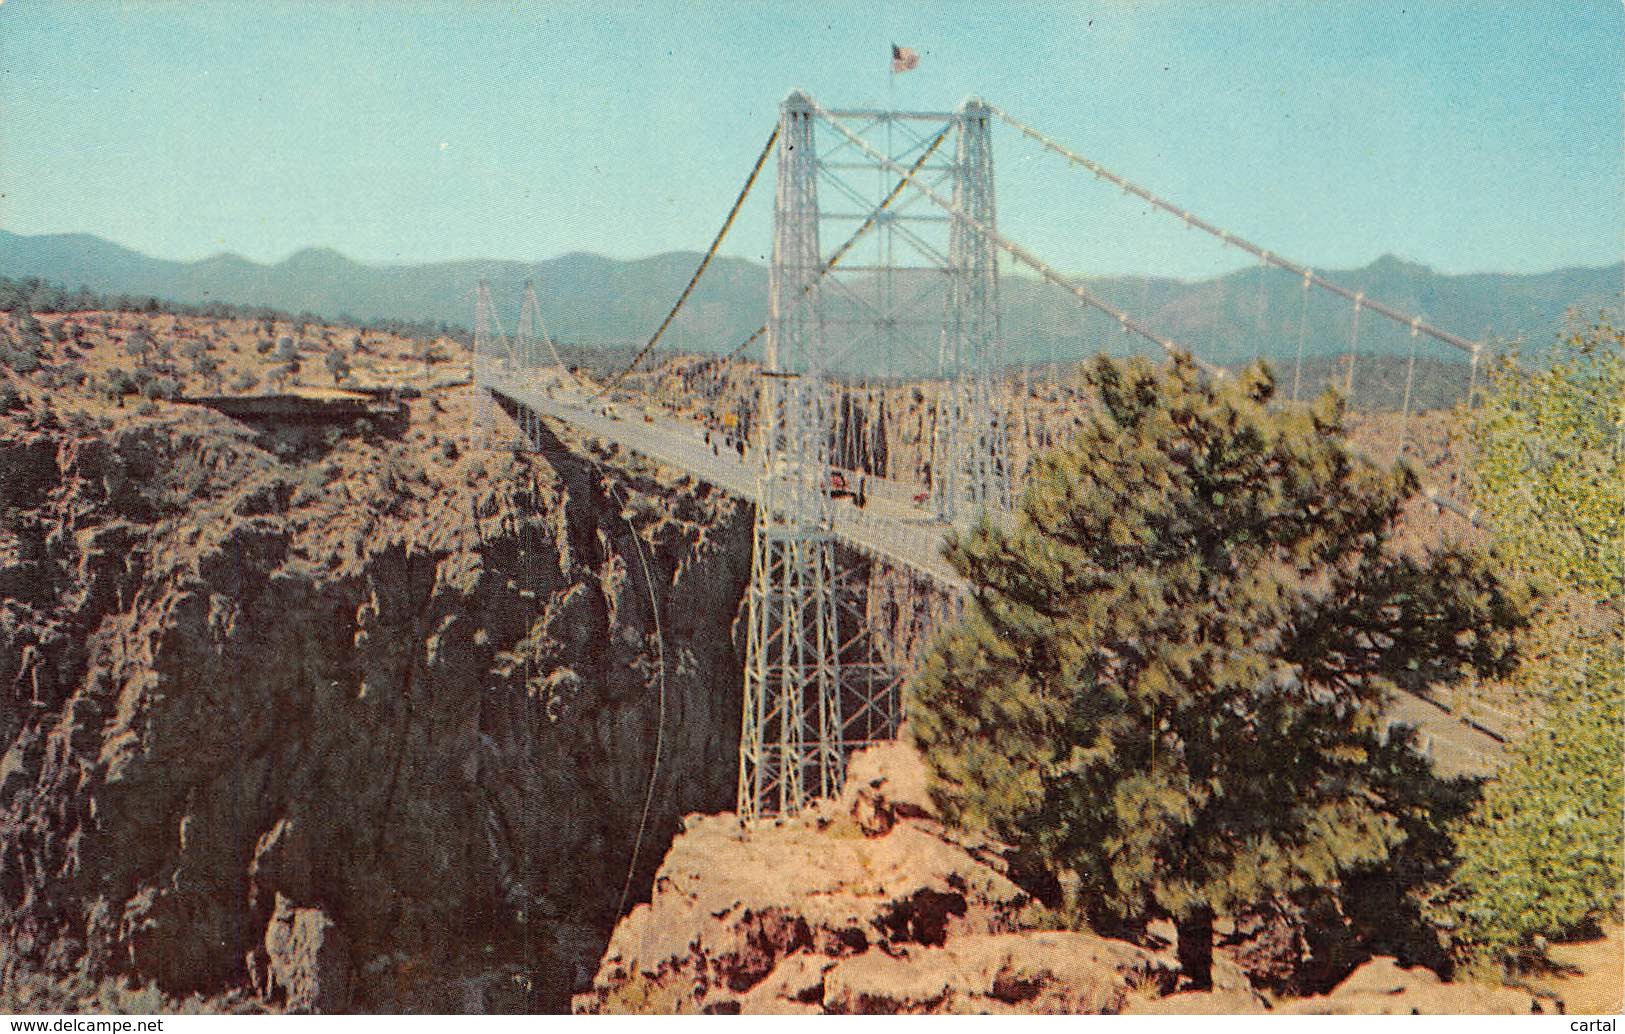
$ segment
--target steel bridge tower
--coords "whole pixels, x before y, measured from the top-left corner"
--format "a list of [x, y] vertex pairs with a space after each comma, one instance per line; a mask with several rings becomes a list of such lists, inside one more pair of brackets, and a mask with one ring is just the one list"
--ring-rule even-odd
[[939, 517], [953, 523], [966, 510], [1007, 510], [1012, 506], [1007, 419], [998, 392], [1004, 357], [1000, 320], [995, 193], [990, 130], [991, 110], [981, 100], [972, 98], [959, 108], [948, 261], [948, 292], [939, 366], [942, 385], [933, 454], [932, 500]]
[[499, 423], [499, 409], [491, 389], [502, 380], [503, 366], [511, 361], [511, 347], [501, 328], [487, 283], [482, 278], [475, 289], [475, 316], [474, 339], [471, 357], [471, 378], [473, 389], [470, 417], [470, 446], [476, 449], [489, 448]]
[[768, 327], [759, 399], [756, 446], [761, 467], [750, 587], [737, 811], [744, 820], [799, 811], [811, 798], [832, 796], [838, 788], [843, 764], [840, 746], [840, 685], [834, 544], [829, 499], [824, 490], [829, 451], [819, 284], [821, 269], [814, 117], [806, 96], [794, 92], [781, 105]]
[[[841, 787], [847, 754], [857, 746], [894, 736], [899, 716], [897, 679], [872, 648], [863, 588], [838, 564], [828, 484], [836, 406], [831, 364], [850, 357], [862, 342], [896, 349], [899, 311], [892, 282], [894, 237], [912, 245], [947, 285], [936, 358], [941, 384], [933, 456], [932, 501], [938, 515], [948, 520], [964, 510], [1010, 505], [1008, 452], [994, 388], [1001, 355], [996, 250], [990, 236], [994, 203], [988, 108], [972, 100], [952, 114], [827, 111], [797, 90], [781, 104], [768, 329], [758, 405], [756, 447], [760, 481], [749, 597], [737, 808], [742, 821], [799, 812], [812, 800], [834, 796]], [[840, 144], [841, 161], [820, 158], [814, 127], [822, 118], [850, 138], [849, 119], [869, 131], [884, 125], [889, 145], [885, 160], [867, 165], [889, 187], [896, 183], [890, 148], [891, 126], [904, 120], [937, 121], [940, 138], [955, 135], [954, 158], [927, 171], [953, 180], [955, 207], [944, 249], [905, 226], [903, 212], [883, 212], [880, 261], [862, 270], [879, 296], [872, 303], [836, 276], [821, 252], [819, 196], [821, 178], [851, 201], [861, 196], [839, 173], [853, 168], [853, 148]], [[910, 131], [906, 150], [919, 155], [915, 169], [924, 169], [936, 146]], [[846, 314], [863, 313], [863, 320], [830, 318], [825, 304], [833, 291]]]

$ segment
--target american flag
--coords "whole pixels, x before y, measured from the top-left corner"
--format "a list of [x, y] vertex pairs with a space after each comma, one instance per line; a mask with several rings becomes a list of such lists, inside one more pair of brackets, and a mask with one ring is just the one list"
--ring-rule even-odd
[[919, 55], [912, 49], [905, 47], [900, 47], [894, 43], [891, 46], [891, 73], [898, 73], [913, 70], [919, 64]]

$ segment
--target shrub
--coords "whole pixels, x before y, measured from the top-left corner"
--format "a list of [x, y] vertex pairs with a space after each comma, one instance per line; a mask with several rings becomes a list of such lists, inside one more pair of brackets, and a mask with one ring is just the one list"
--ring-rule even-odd
[[172, 400], [180, 395], [179, 382], [168, 376], [155, 375], [147, 377], [140, 377], [141, 370], [138, 374], [140, 391], [144, 398], [151, 400], [163, 399]]
[[350, 365], [347, 357], [340, 351], [335, 348], [326, 352], [324, 356], [324, 365], [327, 371], [333, 378], [335, 386], [350, 373]]
[[1598, 598], [1619, 598], [1625, 591], [1625, 471], [1622, 467], [1621, 435], [1625, 433], [1625, 332], [1605, 320], [1558, 342], [1545, 369], [1528, 369], [1508, 358], [1493, 370], [1480, 404], [1468, 414], [1467, 431], [1475, 451], [1470, 472], [1474, 494], [1492, 526], [1503, 530], [1494, 547], [1504, 563], [1521, 575], [1580, 590]]
[[1520, 962], [1539, 952], [1540, 938], [1566, 936], [1588, 930], [1614, 909], [1621, 886], [1622, 837], [1620, 807], [1625, 795], [1622, 686], [1625, 682], [1617, 632], [1573, 634], [1559, 651], [1530, 662], [1519, 675], [1539, 682], [1550, 700], [1548, 718], [1520, 743], [1509, 765], [1485, 786], [1482, 800], [1456, 835], [1461, 860], [1454, 877], [1461, 898], [1452, 903], [1459, 944], [1469, 953]]
[[0, 364], [7, 367], [20, 374], [32, 374], [42, 367], [42, 359], [38, 348], [29, 348], [23, 345], [0, 339]]
[[128, 355], [137, 360], [138, 363], [145, 361], [153, 349], [153, 341], [150, 335], [143, 329], [138, 328], [132, 332], [125, 342], [125, 350]]
[[25, 351], [37, 352], [43, 343], [43, 337], [41, 325], [30, 309], [24, 307], [17, 312], [20, 336], [19, 340], [20, 344]]
[[437, 342], [420, 340], [415, 343], [411, 352], [411, 358], [415, 361], [428, 365], [432, 365], [449, 361], [449, 355], [443, 347]]
[[218, 394], [222, 389], [224, 373], [222, 365], [219, 360], [208, 354], [198, 353], [193, 362], [193, 372], [202, 379], [209, 390]]
[[280, 391], [286, 388], [291, 381], [299, 374], [301, 368], [297, 360], [280, 364], [272, 368], [269, 374], [269, 379], [276, 390]]
[[100, 384], [102, 391], [111, 398], [117, 398], [136, 393], [138, 388], [135, 380], [129, 372], [119, 367], [111, 367], [103, 373]]

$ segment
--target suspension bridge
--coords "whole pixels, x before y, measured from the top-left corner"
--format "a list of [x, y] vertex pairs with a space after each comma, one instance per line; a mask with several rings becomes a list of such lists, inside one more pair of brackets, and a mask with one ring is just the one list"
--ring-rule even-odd
[[[1349, 341], [1341, 390], [1355, 396], [1362, 318], [1399, 336], [1386, 352], [1406, 360], [1399, 426], [1410, 423], [1418, 357], [1440, 348], [1466, 365], [1468, 392], [1477, 376], [1482, 346], [1222, 229], [977, 98], [948, 113], [829, 109], [799, 90], [783, 101], [780, 117], [700, 265], [654, 334], [621, 370], [594, 380], [565, 364], [547, 333], [533, 287], [527, 286], [513, 336], [503, 331], [487, 284], [476, 291], [473, 439], [486, 445], [534, 444], [543, 421], [556, 421], [714, 485], [754, 506], [737, 807], [742, 820], [789, 814], [839, 791], [847, 755], [867, 743], [892, 737], [901, 718], [896, 665], [879, 659], [863, 582], [842, 559], [860, 555], [912, 573], [954, 598], [968, 589], [942, 557], [944, 538], [982, 518], [1009, 519], [1027, 455], [1053, 440], [1056, 371], [1113, 338], [1136, 341], [1158, 355], [1190, 354], [1214, 378], [1228, 375], [1196, 342], [1178, 342], [1145, 317], [1000, 233], [996, 208], [992, 131], [998, 124], [1133, 201], [1257, 262], [1260, 281], [1269, 270], [1302, 285], [1292, 396], [1299, 394], [1312, 294], [1346, 307]], [[765, 167], [777, 155], [767, 321], [712, 365], [712, 372], [751, 359], [756, 393], [742, 420], [644, 395], [629, 385], [683, 310]], [[1001, 265], [1019, 269], [1097, 322], [1076, 327], [1072, 354], [1012, 365], [1007, 344], [1024, 333], [1001, 309]], [[899, 398], [903, 370], [932, 369], [928, 391], [915, 390], [914, 464], [875, 462], [887, 442], [855, 450], [842, 446], [853, 399]], [[1499, 739], [1427, 700], [1400, 694], [1389, 715], [1421, 729], [1439, 760], [1458, 770], [1486, 771], [1501, 750]], [[1430, 487], [1425, 498], [1462, 521], [1477, 520], [1470, 508]], [[1419, 444], [1402, 435], [1396, 451], [1414, 453]]]

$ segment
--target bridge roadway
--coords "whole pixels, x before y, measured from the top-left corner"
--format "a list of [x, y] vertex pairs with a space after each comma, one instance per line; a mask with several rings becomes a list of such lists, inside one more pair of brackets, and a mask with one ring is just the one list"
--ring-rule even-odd
[[[703, 429], [659, 415], [648, 421], [642, 411], [616, 406], [616, 416], [605, 416], [602, 404], [577, 387], [500, 375], [490, 388], [514, 404], [559, 421], [756, 503], [759, 498], [758, 465], [730, 450], [706, 444]], [[867, 506], [860, 509], [846, 500], [837, 500], [833, 510], [834, 534], [872, 555], [914, 569], [946, 588], [964, 590], [968, 586], [940, 555], [944, 537], [950, 527], [913, 502], [911, 485], [870, 477]], [[1392, 721], [1417, 727], [1440, 772], [1445, 775], [1486, 775], [1497, 767], [1505, 749], [1502, 742], [1430, 700], [1400, 691], [1390, 702], [1388, 713]]]
[[[499, 379], [491, 388], [513, 403], [558, 420], [726, 490], [738, 497], [759, 503], [759, 465], [748, 455], [743, 459], [734, 451], [705, 443], [703, 428], [657, 415], [651, 423], [640, 410], [616, 405], [617, 416], [609, 416], [579, 388], [531, 384], [517, 378]], [[913, 569], [948, 587], [963, 589], [967, 585], [941, 556], [944, 537], [951, 526], [913, 502], [914, 487], [900, 482], [870, 477], [867, 481], [867, 505], [860, 509], [849, 498], [832, 500], [832, 531], [840, 538], [870, 554]]]

